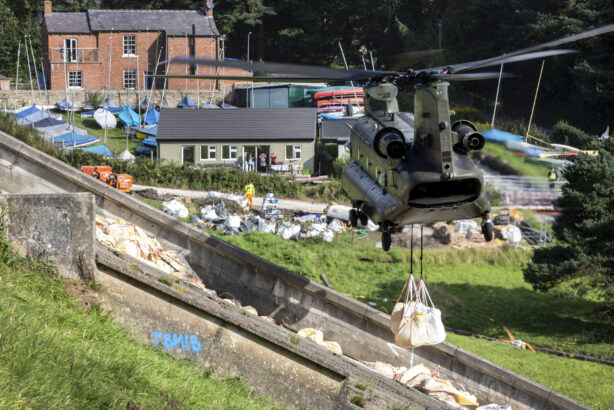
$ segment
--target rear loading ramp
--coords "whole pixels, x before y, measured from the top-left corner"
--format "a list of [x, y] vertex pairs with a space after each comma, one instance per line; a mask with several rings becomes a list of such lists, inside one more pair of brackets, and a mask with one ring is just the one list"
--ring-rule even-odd
[[[99, 213], [134, 223], [159, 240], [163, 247], [180, 252], [209, 288], [222, 292], [230, 292], [245, 305], [253, 305], [261, 314], [271, 316], [288, 328], [294, 330], [309, 327], [321, 328], [328, 339], [339, 342], [345, 354], [356, 360], [365, 361], [379, 360], [397, 366], [409, 366], [410, 352], [404, 349], [391, 350], [392, 334], [389, 330], [389, 316], [372, 308], [192, 227], [99, 181], [5, 134], [0, 132], [0, 190], [17, 193], [90, 192], [94, 194]], [[476, 395], [480, 403], [510, 404], [513, 408], [570, 409], [587, 407], [554, 391], [448, 343], [415, 349], [414, 364], [423, 363], [429, 367], [441, 365], [440, 375], [465, 385], [469, 391]], [[416, 391], [400, 384], [397, 388]]]

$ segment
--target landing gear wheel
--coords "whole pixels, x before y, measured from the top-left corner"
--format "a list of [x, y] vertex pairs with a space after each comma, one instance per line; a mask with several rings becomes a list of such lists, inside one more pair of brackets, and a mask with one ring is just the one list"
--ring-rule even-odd
[[352, 208], [349, 212], [349, 223], [351, 227], [356, 227], [358, 223], [358, 214], [357, 210], [353, 209]]
[[485, 221], [482, 225], [482, 232], [485, 239], [488, 242], [492, 241], [493, 237], [493, 226], [492, 222], [488, 221]]
[[385, 231], [383, 232], [382, 233], [382, 249], [387, 252], [388, 251], [390, 250], [391, 244], [391, 234], [389, 231]]
[[358, 215], [358, 217], [362, 226], [366, 226], [368, 223], [368, 218], [364, 213], [360, 212]]

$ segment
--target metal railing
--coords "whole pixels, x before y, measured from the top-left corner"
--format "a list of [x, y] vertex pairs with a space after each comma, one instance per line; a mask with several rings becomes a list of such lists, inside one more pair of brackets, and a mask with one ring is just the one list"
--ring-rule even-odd
[[49, 51], [49, 58], [51, 63], [99, 63], [98, 48], [78, 48], [78, 50], [62, 48], [51, 48]]

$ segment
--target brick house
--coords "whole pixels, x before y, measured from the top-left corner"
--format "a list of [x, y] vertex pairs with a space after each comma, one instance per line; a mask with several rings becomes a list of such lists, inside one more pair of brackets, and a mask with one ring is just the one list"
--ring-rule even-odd
[[[61, 90], [68, 87], [89, 90], [103, 90], [108, 80], [112, 89], [150, 89], [153, 79], [145, 80], [144, 74], [154, 72], [157, 62], [174, 57], [187, 55], [218, 60], [221, 54], [220, 35], [214, 23], [212, 0], [204, 0], [202, 11], [180, 10], [91, 10], [79, 13], [52, 12], [52, 2], [47, 0], [44, 4], [42, 41], [44, 68], [50, 90]], [[214, 80], [168, 79], [166, 86], [169, 90], [196, 89], [210, 89], [215, 86]], [[215, 67], [172, 64], [168, 68], [168, 74], [186, 74], [215, 75]], [[224, 68], [224, 75], [248, 75], [244, 70]], [[165, 81], [159, 78], [155, 85], [156, 90], [162, 88]], [[158, 74], [165, 74], [166, 64], [158, 68]]]

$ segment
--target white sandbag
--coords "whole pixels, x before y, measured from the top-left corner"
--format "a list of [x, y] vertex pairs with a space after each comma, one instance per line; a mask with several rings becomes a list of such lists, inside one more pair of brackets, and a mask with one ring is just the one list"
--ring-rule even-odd
[[294, 239], [298, 236], [301, 230], [301, 226], [299, 225], [294, 225], [290, 224], [290, 225], [281, 226], [277, 233], [277, 235], [287, 240]]
[[312, 328], [302, 328], [304, 329], [300, 329], [297, 333], [298, 335], [309, 339], [319, 344], [323, 342], [323, 334], [320, 330]]
[[483, 406], [477, 407], [476, 410], [512, 410], [512, 407], [509, 405], [500, 405], [492, 403]]
[[426, 325], [426, 319], [425, 308], [422, 304], [417, 304], [412, 314], [403, 318], [395, 335], [395, 342], [398, 346], [408, 348], [413, 348], [422, 346], [428, 343], [428, 335]]
[[466, 234], [468, 230], [473, 229], [477, 229], [478, 225], [477, 224], [474, 220], [457, 220], [455, 226], [455, 232], [462, 234]]
[[257, 311], [254, 307], [250, 306], [243, 306], [242, 309], [251, 314], [258, 316], [258, 312]]
[[189, 214], [188, 209], [180, 202], [176, 200], [172, 200], [170, 201], [162, 203], [163, 211], [173, 216], [177, 216], [183, 218], [187, 218]]
[[276, 224], [274, 222], [262, 219], [260, 219], [258, 223], [258, 231], [265, 233], [275, 233]]
[[367, 224], [365, 225], [362, 224], [359, 217], [359, 219], [357, 225], [357, 227], [362, 228], [369, 231], [375, 231], [379, 230], [379, 226], [376, 224], [370, 219], [367, 220]]
[[427, 307], [426, 312], [426, 323], [428, 338], [427, 344], [432, 345], [438, 344], [443, 342], [446, 338], [446, 334], [444, 326], [441, 319], [441, 313], [439, 309], [432, 307]]
[[334, 232], [331, 230], [327, 229], [322, 233], [323, 237], [323, 241], [331, 243], [334, 239]]
[[385, 376], [390, 378], [394, 378], [395, 374], [395, 370], [393, 366], [387, 363], [379, 361], [375, 361], [377, 362], [369, 362], [363, 363], [367, 366], [381, 374]]
[[339, 344], [335, 341], [322, 341], [324, 342], [318, 343], [318, 344], [323, 347], [339, 355], [343, 355], [343, 353], [341, 348]]
[[522, 238], [522, 233], [520, 229], [516, 226], [512, 225], [508, 225], [500, 228], [501, 235], [505, 241], [510, 242], [508, 243], [516, 244], [520, 242]]
[[224, 225], [229, 228], [233, 228], [238, 229], [241, 225], [241, 219], [239, 215], [233, 214], [234, 215], [230, 215], [226, 216], [225, 220]]
[[338, 219], [333, 219], [328, 225], [328, 229], [329, 229], [335, 232], [341, 232], [345, 231], [345, 229], [339, 221]]
[[414, 387], [422, 383], [427, 377], [431, 377], [431, 371], [423, 364], [418, 364], [407, 370], [403, 374], [399, 380], [400, 382], [409, 386]]
[[130, 240], [122, 240], [116, 244], [116, 249], [123, 253], [136, 258], [139, 258], [140, 256], [137, 244], [134, 241]]
[[260, 217], [259, 217], [255, 215], [248, 215], [244, 217], [243, 222], [247, 230], [247, 232], [258, 231], [260, 221]]

